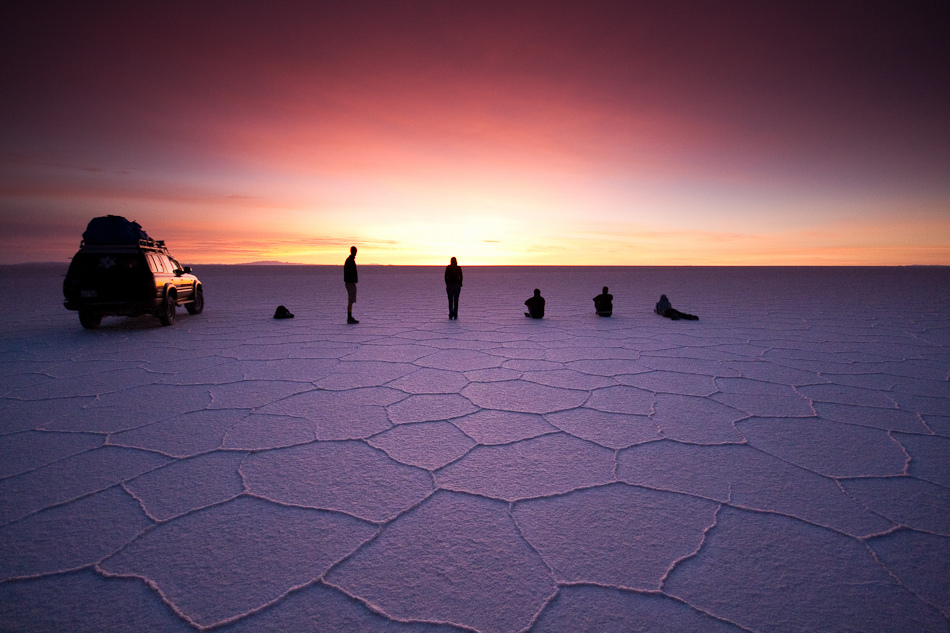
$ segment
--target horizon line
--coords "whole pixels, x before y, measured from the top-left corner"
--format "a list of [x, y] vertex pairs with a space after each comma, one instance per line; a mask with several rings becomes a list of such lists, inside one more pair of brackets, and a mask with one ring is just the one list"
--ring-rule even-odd
[[[704, 263], [702, 264], [619, 264], [605, 265], [583, 264], [466, 264], [466, 268], [637, 268], [681, 268], [685, 267], [706, 268], [948, 268], [950, 264], [716, 264]], [[266, 261], [256, 262], [182, 264], [190, 266], [257, 266], [266, 267], [297, 266], [342, 268], [344, 264], [316, 264], [293, 262]], [[358, 264], [362, 267], [414, 268], [425, 267], [440, 268], [445, 264], [385, 264], [372, 262]], [[29, 266], [58, 266], [70, 264], [66, 261], [39, 261], [0, 263], [0, 267]]]

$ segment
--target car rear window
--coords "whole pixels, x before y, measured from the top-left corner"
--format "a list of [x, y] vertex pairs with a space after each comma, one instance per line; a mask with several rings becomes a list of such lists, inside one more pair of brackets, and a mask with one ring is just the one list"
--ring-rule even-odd
[[70, 273], [82, 275], [95, 275], [100, 276], [119, 275], [144, 271], [144, 262], [139, 254], [132, 253], [94, 254], [86, 253], [78, 254], [74, 257], [70, 267]]

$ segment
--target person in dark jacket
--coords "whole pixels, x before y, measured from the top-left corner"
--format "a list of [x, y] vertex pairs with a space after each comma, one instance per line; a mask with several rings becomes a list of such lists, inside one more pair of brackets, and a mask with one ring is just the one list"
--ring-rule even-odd
[[539, 289], [535, 289], [533, 296], [528, 299], [524, 302], [529, 311], [525, 313], [525, 317], [530, 317], [536, 319], [541, 319], [544, 315], [545, 300], [541, 295]]
[[357, 252], [357, 248], [353, 245], [350, 250], [350, 256], [345, 260], [344, 267], [344, 281], [348, 296], [347, 319], [347, 324], [356, 324], [360, 322], [352, 316], [352, 305], [356, 302], [358, 277], [357, 269], [355, 259]]
[[449, 307], [449, 319], [453, 319], [457, 320], [458, 314], [458, 301], [461, 288], [463, 284], [463, 276], [462, 269], [458, 266], [456, 258], [452, 257], [449, 264], [446, 268], [444, 277], [445, 281]]
[[655, 312], [660, 315], [675, 320], [683, 319], [688, 320], [698, 320], [698, 317], [690, 314], [683, 313], [673, 308], [665, 294], [662, 294], [659, 301], [656, 303]]
[[602, 317], [610, 317], [612, 314], [612, 295], [608, 293], [608, 287], [604, 286], [601, 294], [593, 298], [596, 314]]

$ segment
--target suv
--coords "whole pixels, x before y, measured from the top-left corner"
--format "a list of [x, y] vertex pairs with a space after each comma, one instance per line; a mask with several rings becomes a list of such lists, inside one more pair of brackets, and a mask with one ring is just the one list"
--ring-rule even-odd
[[107, 216], [93, 219], [84, 233], [80, 248], [72, 260], [63, 284], [66, 309], [78, 311], [80, 323], [87, 329], [98, 328], [103, 316], [115, 315], [134, 316], [152, 314], [158, 317], [162, 325], [169, 326], [175, 321], [176, 306], [184, 305], [190, 314], [200, 314], [204, 306], [202, 285], [189, 267], [183, 267], [170, 255], [163, 241], [150, 239], [137, 223], [118, 216]]

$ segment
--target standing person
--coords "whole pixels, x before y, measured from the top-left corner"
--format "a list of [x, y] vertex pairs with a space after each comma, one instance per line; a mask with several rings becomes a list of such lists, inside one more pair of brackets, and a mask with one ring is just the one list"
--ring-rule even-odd
[[529, 312], [524, 313], [526, 317], [530, 317], [536, 319], [541, 319], [544, 315], [545, 300], [541, 295], [539, 289], [535, 289], [533, 296], [528, 299], [524, 302], [527, 307], [528, 305]]
[[463, 284], [463, 276], [462, 269], [457, 265], [457, 261], [455, 257], [451, 257], [450, 264], [446, 267], [444, 276], [449, 307], [449, 319], [457, 319], [458, 313], [458, 301], [461, 288]]
[[360, 322], [352, 316], [352, 305], [356, 302], [357, 292], [358, 275], [355, 260], [357, 249], [355, 246], [351, 246], [350, 255], [345, 261], [344, 266], [344, 281], [348, 296], [347, 319], [347, 324], [356, 324]]
[[596, 314], [602, 317], [610, 317], [612, 314], [612, 295], [608, 293], [608, 287], [604, 286], [601, 294], [593, 298]]

